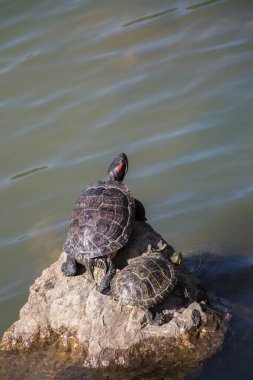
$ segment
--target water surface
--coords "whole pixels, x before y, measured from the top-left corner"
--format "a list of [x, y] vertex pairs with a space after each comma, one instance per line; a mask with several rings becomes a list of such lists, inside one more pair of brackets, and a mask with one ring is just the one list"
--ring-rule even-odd
[[[1, 237], [0, 244], [1, 273], [0, 282], [1, 333], [18, 318], [19, 309], [27, 299], [29, 287], [42, 270], [58, 258], [67, 230], [68, 215], [83, 186], [91, 180], [104, 177], [108, 166], [115, 154], [124, 151], [129, 155], [130, 168], [125, 181], [137, 198], [145, 204], [149, 221], [177, 250], [192, 251], [204, 249], [217, 252], [229, 260], [239, 254], [251, 259], [253, 242], [252, 227], [253, 170], [252, 159], [253, 137], [252, 119], [253, 81], [253, 9], [251, 1], [222, 0], [152, 1], [109, 0], [105, 3], [96, 0], [50, 1], [37, 2], [26, 0], [0, 1], [0, 170]], [[243, 368], [245, 379], [250, 378], [253, 368], [247, 354], [253, 347], [253, 339], [237, 355], [237, 369]], [[253, 290], [252, 282], [241, 288], [236, 301], [249, 300]], [[236, 371], [231, 371], [222, 378], [236, 379]], [[235, 295], [231, 289], [230, 300]]]

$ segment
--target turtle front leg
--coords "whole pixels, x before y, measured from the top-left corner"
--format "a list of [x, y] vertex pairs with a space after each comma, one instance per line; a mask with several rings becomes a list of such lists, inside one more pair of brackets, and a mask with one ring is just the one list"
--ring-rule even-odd
[[76, 260], [72, 257], [68, 255], [67, 256], [67, 260], [62, 264], [61, 269], [64, 275], [68, 277], [73, 276], [75, 276], [77, 273], [77, 264]]
[[116, 273], [116, 269], [114, 264], [111, 258], [109, 257], [107, 257], [102, 260], [104, 260], [105, 268], [104, 275], [103, 280], [102, 278], [98, 291], [102, 294], [106, 294], [109, 292], [110, 288], [110, 282]]
[[153, 313], [150, 309], [146, 308], [144, 308], [145, 316], [146, 314], [147, 321], [149, 324], [158, 325], [162, 325], [164, 323], [163, 314], [161, 313]]

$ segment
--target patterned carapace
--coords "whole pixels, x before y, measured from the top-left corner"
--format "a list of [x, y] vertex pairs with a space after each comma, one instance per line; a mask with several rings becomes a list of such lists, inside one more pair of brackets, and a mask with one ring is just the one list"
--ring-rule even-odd
[[81, 253], [84, 257], [91, 258], [104, 256], [118, 250], [126, 244], [132, 231], [135, 214], [134, 198], [126, 185], [118, 181], [100, 181], [87, 185], [81, 196], [77, 201], [70, 217], [70, 223], [67, 238], [64, 247], [65, 252], [73, 256], [77, 253]]

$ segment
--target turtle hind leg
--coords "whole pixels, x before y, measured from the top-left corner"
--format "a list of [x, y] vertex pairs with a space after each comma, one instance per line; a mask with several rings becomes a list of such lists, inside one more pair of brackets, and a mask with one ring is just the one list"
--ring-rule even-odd
[[77, 264], [76, 260], [72, 257], [68, 255], [67, 256], [67, 260], [62, 264], [61, 269], [61, 270], [65, 276], [69, 277], [71, 276], [75, 276], [77, 273]]
[[112, 260], [110, 257], [106, 257], [105, 259], [104, 257], [104, 261], [105, 267], [104, 265], [105, 271], [104, 276], [102, 280], [98, 289], [101, 294], [106, 294], [109, 292], [110, 288], [110, 282], [116, 273], [116, 269]]
[[163, 314], [161, 313], [154, 313], [148, 308], [144, 308], [144, 310], [147, 320], [148, 323], [154, 325], [162, 325], [164, 322]]

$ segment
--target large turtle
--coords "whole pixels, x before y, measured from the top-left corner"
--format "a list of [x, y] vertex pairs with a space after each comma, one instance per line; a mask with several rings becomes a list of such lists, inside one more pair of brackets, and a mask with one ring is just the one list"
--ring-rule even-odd
[[166, 250], [161, 252], [150, 254], [146, 256], [138, 257], [134, 259], [111, 280], [111, 290], [113, 297], [120, 301], [123, 304], [141, 308], [144, 310], [148, 323], [152, 324], [161, 325], [163, 322], [163, 315], [159, 313], [155, 313], [152, 309], [164, 300], [167, 296], [174, 288], [177, 282], [177, 275], [179, 267], [182, 261], [182, 254], [175, 252], [169, 259], [169, 254]]
[[116, 254], [119, 249], [127, 243], [132, 232], [136, 207], [137, 215], [142, 220], [146, 220], [144, 207], [140, 202], [134, 199], [129, 189], [122, 182], [128, 169], [128, 159], [125, 152], [116, 156], [109, 167], [107, 176], [107, 180], [100, 180], [86, 186], [76, 203], [70, 217], [69, 229], [66, 240], [64, 244], [64, 250], [67, 254], [67, 259], [62, 266], [62, 272], [67, 276], [73, 276], [77, 274], [77, 262], [83, 265], [87, 266], [87, 262], [96, 260], [103, 261], [104, 265], [105, 274], [100, 284], [99, 291], [104, 294], [108, 292], [110, 287], [110, 281], [115, 273], [115, 268], [112, 259]]

